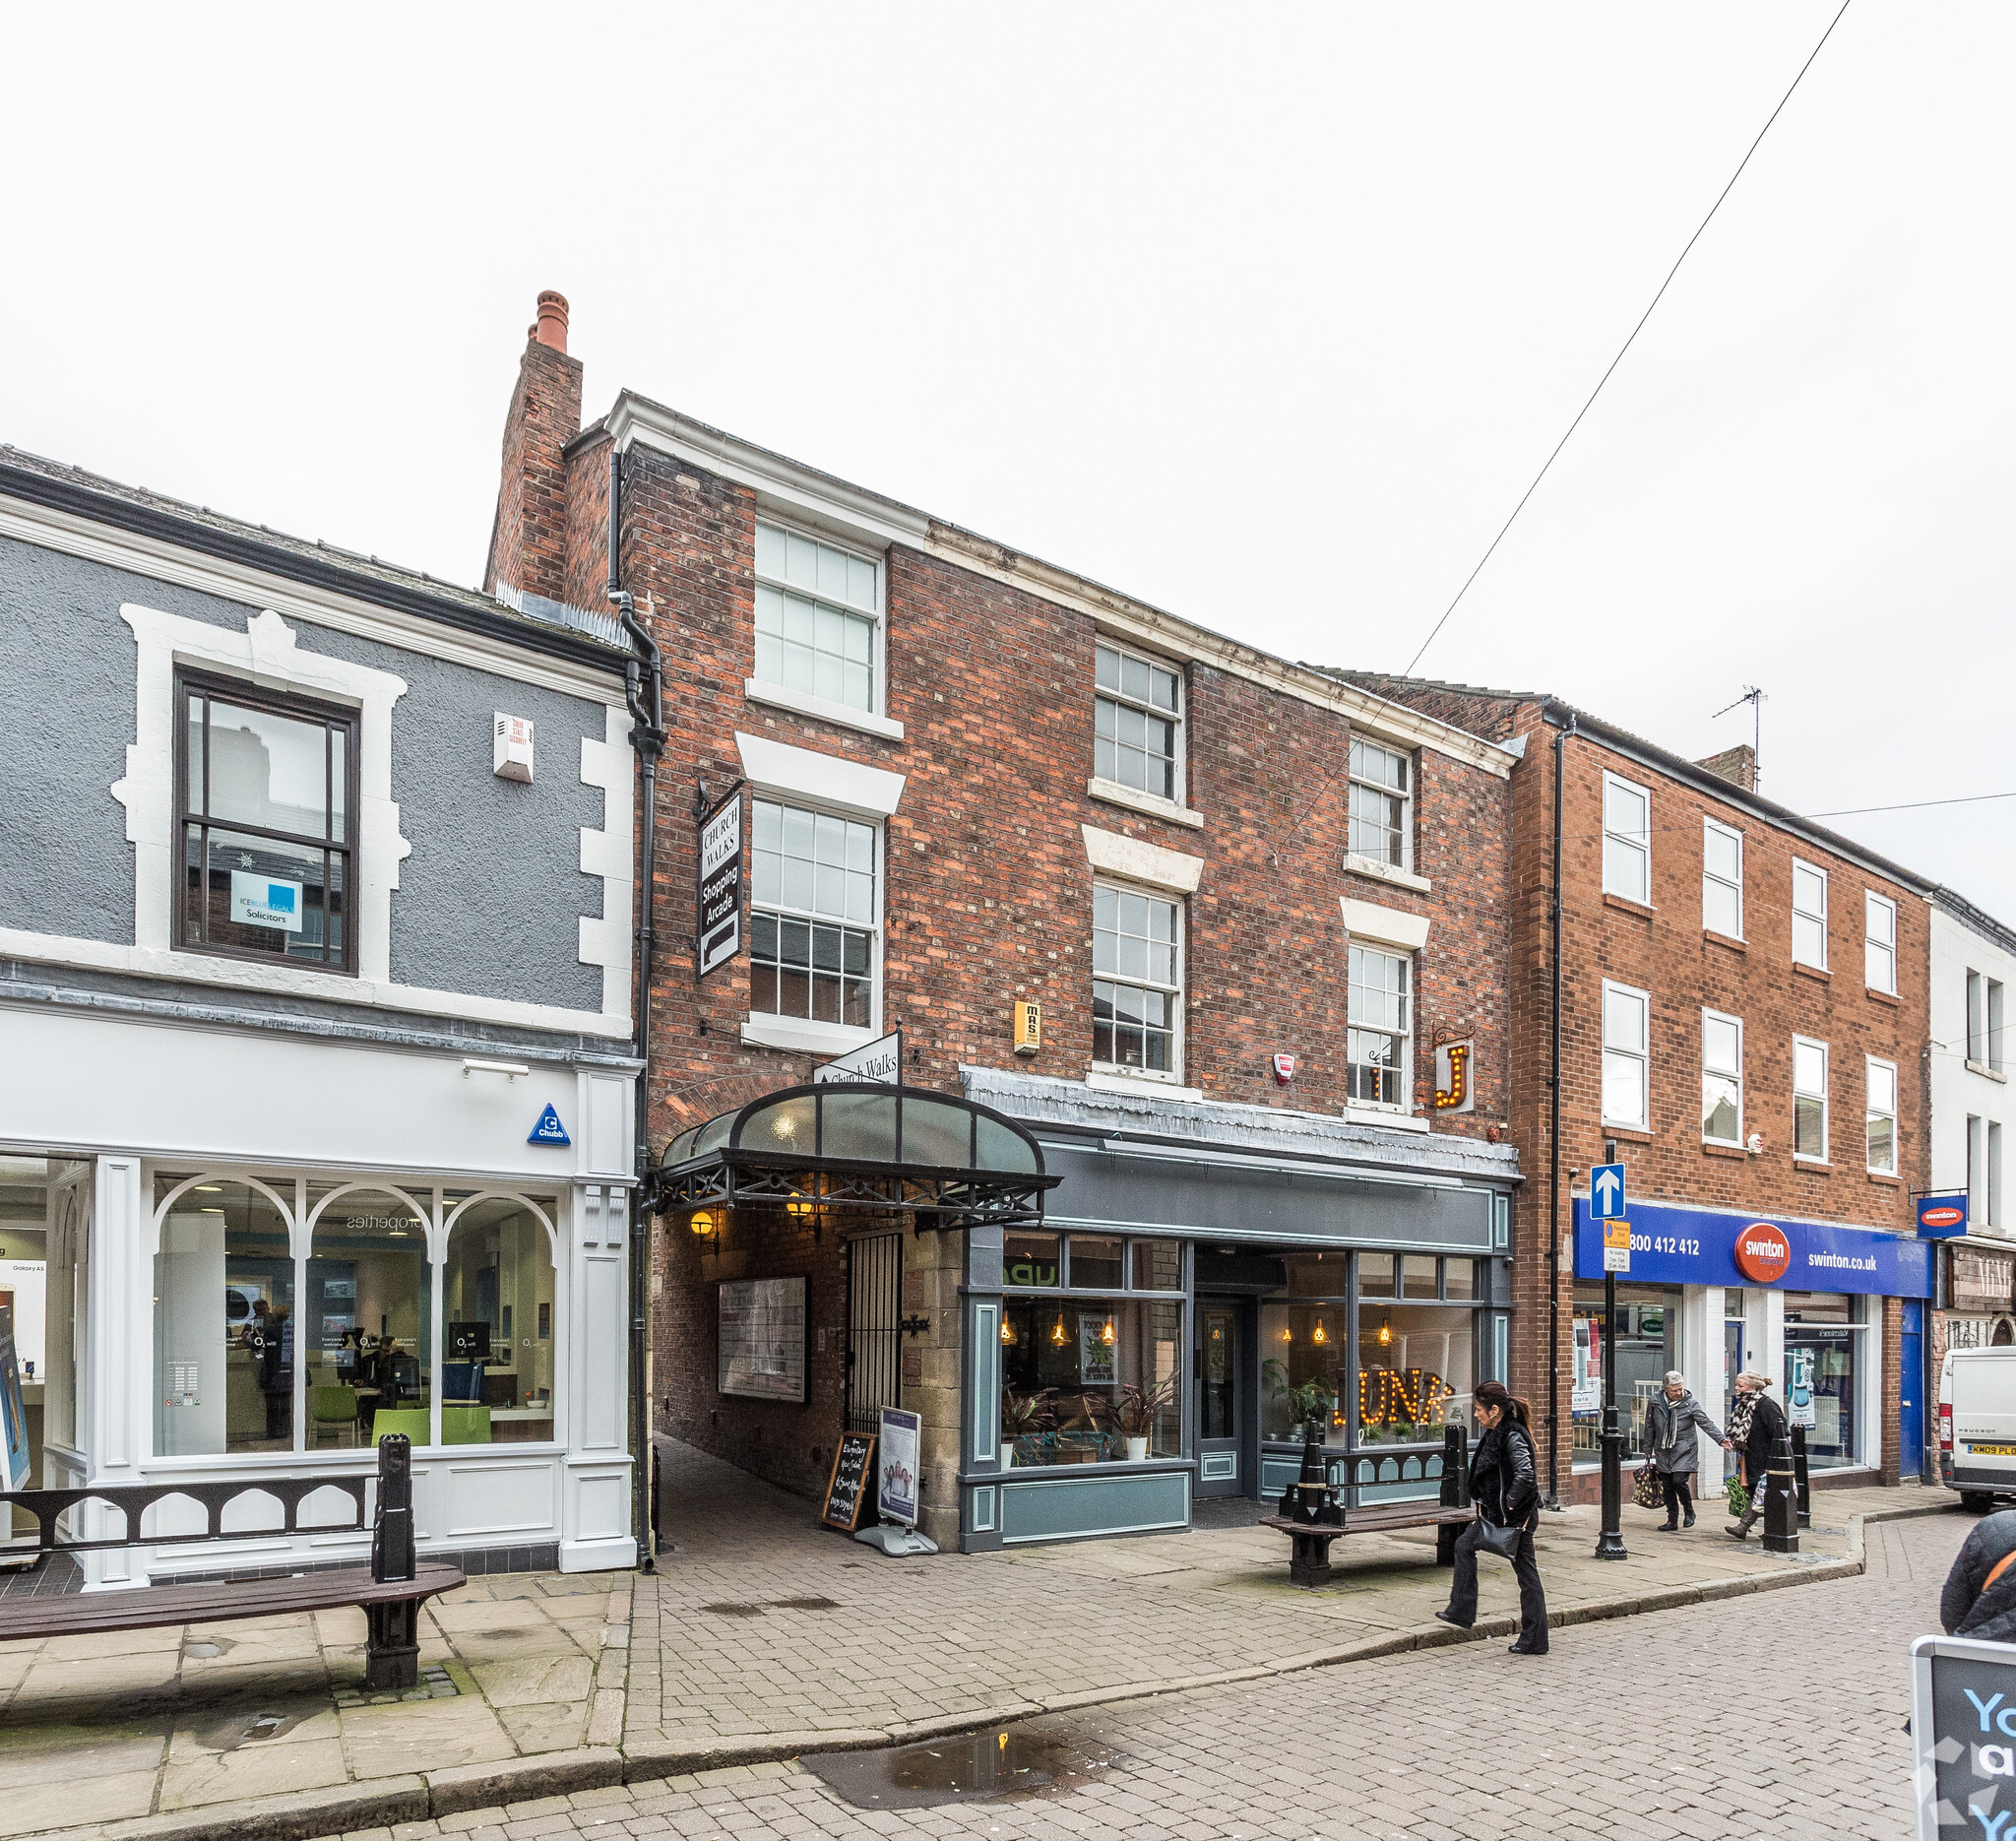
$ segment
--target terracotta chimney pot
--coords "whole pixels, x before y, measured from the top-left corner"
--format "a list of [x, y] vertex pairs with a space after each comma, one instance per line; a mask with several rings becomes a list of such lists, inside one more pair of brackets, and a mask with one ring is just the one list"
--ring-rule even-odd
[[567, 333], [569, 317], [569, 303], [563, 295], [553, 290], [542, 290], [537, 297], [537, 317], [536, 325], [530, 330], [538, 343], [564, 354], [567, 349]]

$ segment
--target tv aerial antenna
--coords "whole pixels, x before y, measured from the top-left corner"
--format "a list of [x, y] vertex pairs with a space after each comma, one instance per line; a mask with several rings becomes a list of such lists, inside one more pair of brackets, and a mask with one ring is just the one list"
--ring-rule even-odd
[[1747, 704], [1751, 705], [1753, 710], [1753, 790], [1761, 786], [1761, 705], [1767, 694], [1759, 687], [1746, 685], [1742, 696], [1724, 709], [1714, 713], [1714, 720]]

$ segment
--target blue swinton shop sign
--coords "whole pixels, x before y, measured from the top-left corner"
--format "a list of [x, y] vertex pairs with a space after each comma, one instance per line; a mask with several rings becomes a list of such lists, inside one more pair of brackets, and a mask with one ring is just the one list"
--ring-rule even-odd
[[[1631, 1236], [1631, 1282], [1729, 1287], [1764, 1284], [1787, 1290], [1921, 1298], [1933, 1296], [1933, 1248], [1930, 1241], [1867, 1229], [1780, 1217], [1724, 1213], [1636, 1202], [1627, 1209]], [[1592, 1218], [1587, 1197], [1574, 1199], [1575, 1275], [1579, 1278], [1603, 1277], [1603, 1222]], [[1765, 1279], [1753, 1255], [1751, 1274], [1739, 1269], [1736, 1253], [1746, 1234], [1752, 1242], [1769, 1241], [1782, 1257], [1782, 1273]]]

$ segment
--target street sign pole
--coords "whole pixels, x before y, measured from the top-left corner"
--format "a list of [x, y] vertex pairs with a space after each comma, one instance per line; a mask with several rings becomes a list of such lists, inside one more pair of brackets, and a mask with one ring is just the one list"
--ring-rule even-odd
[[[1621, 1435], [1616, 1398], [1617, 1339], [1616, 1308], [1616, 1262], [1606, 1255], [1605, 1278], [1604, 1408], [1602, 1426], [1602, 1526], [1594, 1556], [1600, 1559], [1622, 1559], [1629, 1556], [1620, 1532], [1621, 1499]], [[1605, 1166], [1617, 1166], [1615, 1142], [1605, 1141]], [[1611, 1191], [1622, 1203], [1622, 1185], [1619, 1181]], [[1592, 1196], [1597, 1192], [1593, 1181]]]

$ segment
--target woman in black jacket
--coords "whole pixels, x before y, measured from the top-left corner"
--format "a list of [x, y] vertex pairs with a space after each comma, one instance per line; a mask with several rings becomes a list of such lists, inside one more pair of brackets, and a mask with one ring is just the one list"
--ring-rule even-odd
[[1781, 1408], [1769, 1396], [1770, 1376], [1748, 1369], [1736, 1377], [1737, 1393], [1750, 1395], [1752, 1408], [1747, 1436], [1742, 1455], [1743, 1481], [1749, 1497], [1746, 1509], [1739, 1521], [1726, 1525], [1727, 1534], [1741, 1541], [1764, 1512], [1771, 1462], [1779, 1439], [1786, 1434], [1786, 1418]]
[[[1481, 1432], [1469, 1470], [1471, 1497], [1480, 1520], [1520, 1530], [1511, 1560], [1520, 1590], [1521, 1630], [1509, 1653], [1542, 1656], [1548, 1648], [1548, 1620], [1533, 1544], [1540, 1503], [1535, 1450], [1530, 1432], [1530, 1408], [1497, 1381], [1480, 1382], [1474, 1396], [1475, 1417]], [[1480, 1521], [1467, 1525], [1456, 1543], [1451, 1601], [1447, 1610], [1435, 1614], [1440, 1620], [1466, 1629], [1475, 1622], [1478, 1603], [1477, 1555], [1482, 1539]]]

